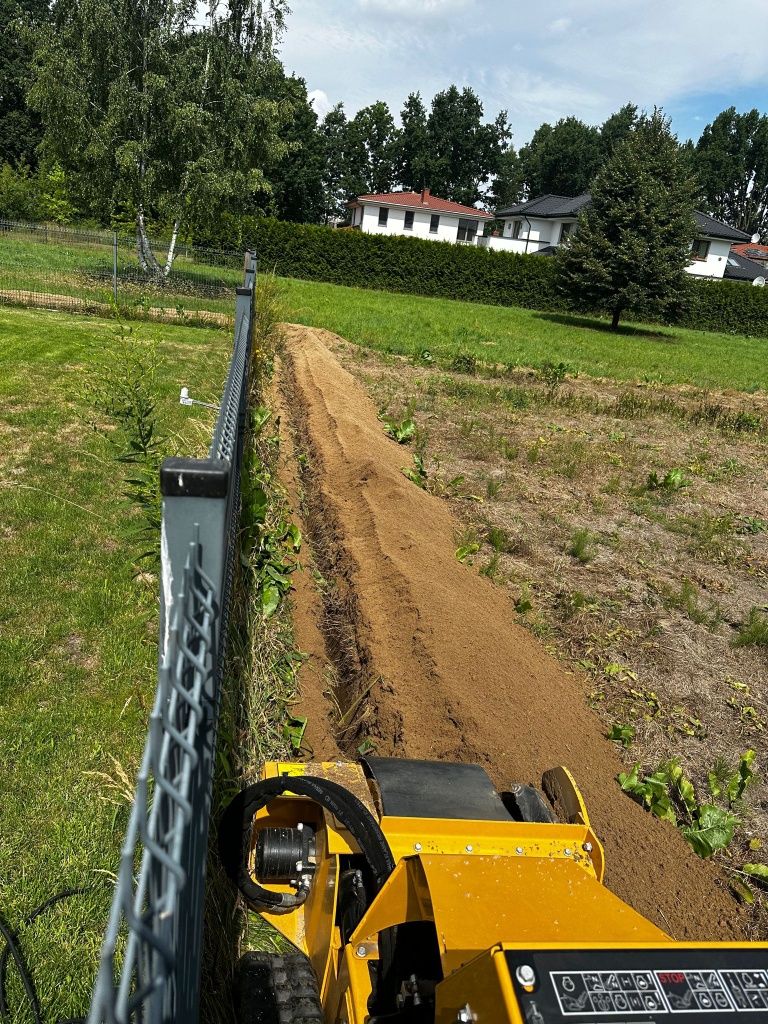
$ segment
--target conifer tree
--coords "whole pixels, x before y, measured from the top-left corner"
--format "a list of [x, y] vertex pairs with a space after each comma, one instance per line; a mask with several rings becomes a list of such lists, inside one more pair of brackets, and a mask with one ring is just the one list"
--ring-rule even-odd
[[626, 310], [641, 306], [660, 314], [680, 299], [695, 229], [693, 210], [696, 187], [687, 172], [685, 161], [663, 113], [657, 109], [652, 115], [644, 116], [596, 177], [591, 190], [591, 203], [584, 209], [574, 236], [557, 252], [559, 287], [576, 308], [609, 311], [614, 331]]

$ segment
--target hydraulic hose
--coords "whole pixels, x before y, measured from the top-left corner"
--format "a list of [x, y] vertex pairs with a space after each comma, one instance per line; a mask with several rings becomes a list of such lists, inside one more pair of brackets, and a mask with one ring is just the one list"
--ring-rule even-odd
[[395, 863], [388, 844], [377, 822], [362, 802], [345, 788], [331, 781], [310, 776], [285, 776], [264, 780], [248, 786], [238, 794], [225, 810], [219, 828], [219, 852], [227, 874], [245, 898], [259, 909], [293, 909], [306, 899], [306, 893], [275, 893], [254, 882], [249, 869], [252, 827], [256, 813], [274, 799], [286, 792], [308, 797], [331, 813], [352, 835], [369, 867], [372, 881], [369, 903], [379, 891], [393, 870]]

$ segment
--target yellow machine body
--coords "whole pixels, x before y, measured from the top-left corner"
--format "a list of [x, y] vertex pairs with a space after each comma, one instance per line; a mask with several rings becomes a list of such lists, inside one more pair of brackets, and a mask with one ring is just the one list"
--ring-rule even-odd
[[[397, 865], [345, 944], [336, 921], [340, 859], [358, 852], [353, 840], [335, 818], [310, 800], [287, 793], [256, 814], [253, 835], [262, 827], [290, 827], [298, 821], [311, 822], [316, 829], [315, 874], [305, 905], [289, 912], [262, 912], [262, 916], [309, 958], [317, 978], [326, 1023], [362, 1024], [371, 1017], [372, 961], [378, 961], [380, 933], [409, 922], [433, 922], [443, 974], [434, 991], [435, 1022], [446, 1024], [465, 1021], [549, 1024], [553, 1016], [576, 1023], [621, 1024], [700, 1019], [711, 1024], [741, 1019], [750, 1024], [768, 1024], [768, 969], [765, 973], [765, 1004], [739, 1016], [729, 996], [728, 1014], [694, 1018], [689, 1012], [676, 1020], [658, 986], [674, 988], [678, 970], [706, 955], [712, 967], [723, 950], [744, 950], [768, 967], [768, 943], [718, 944], [677, 943], [604, 887], [603, 849], [592, 828], [582, 797], [566, 768], [555, 769], [547, 782], [557, 793], [562, 823], [386, 816], [377, 804], [375, 788], [360, 766], [353, 763], [267, 763], [262, 778], [310, 774], [342, 784], [370, 809], [388, 842]], [[637, 989], [632, 999], [659, 1000], [659, 1011], [646, 1004], [641, 1011], [561, 1014], [560, 995], [539, 993], [544, 974], [576, 986], [582, 999], [581, 978], [589, 976], [591, 961], [584, 966], [577, 958], [598, 950], [619, 951], [643, 964], [652, 950], [666, 966], [670, 949], [678, 957], [670, 969], [630, 968], [615, 975], [625, 986], [642, 975], [654, 996]], [[573, 975], [548, 961], [555, 956], [575, 965]], [[622, 1005], [634, 990], [612, 996], [609, 1005]], [[527, 971], [535, 975], [526, 987]], [[278, 884], [274, 891], [292, 891]]]

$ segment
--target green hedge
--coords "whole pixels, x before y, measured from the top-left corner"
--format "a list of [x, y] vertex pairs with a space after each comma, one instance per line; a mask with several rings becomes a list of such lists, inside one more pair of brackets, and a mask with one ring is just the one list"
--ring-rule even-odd
[[[427, 296], [551, 311], [568, 308], [565, 299], [558, 294], [555, 285], [556, 264], [551, 259], [397, 236], [370, 235], [354, 230], [342, 230], [263, 219], [257, 226], [255, 245], [261, 266], [282, 276]], [[768, 337], [768, 288], [760, 289], [739, 282], [712, 282], [690, 278], [680, 311], [673, 322], [689, 328]]]

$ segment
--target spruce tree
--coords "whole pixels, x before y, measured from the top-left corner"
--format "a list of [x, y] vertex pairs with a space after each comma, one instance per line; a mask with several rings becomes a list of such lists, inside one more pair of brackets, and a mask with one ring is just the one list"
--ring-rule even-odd
[[591, 203], [582, 213], [576, 233], [557, 253], [559, 287], [575, 308], [609, 311], [614, 331], [626, 310], [641, 307], [660, 315], [681, 298], [690, 250], [696, 231], [693, 211], [696, 189], [665, 116], [657, 109], [651, 116], [644, 116], [596, 177], [591, 188]]

